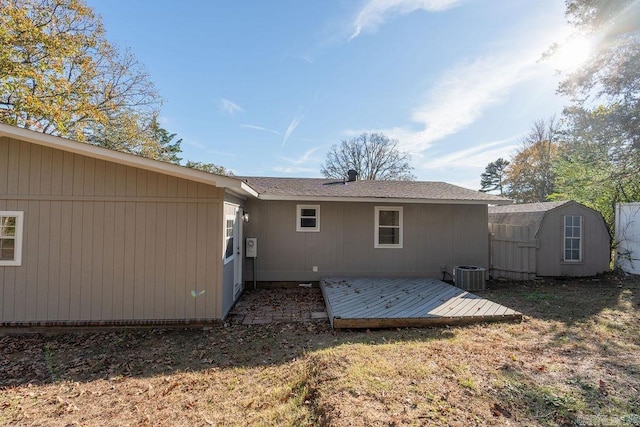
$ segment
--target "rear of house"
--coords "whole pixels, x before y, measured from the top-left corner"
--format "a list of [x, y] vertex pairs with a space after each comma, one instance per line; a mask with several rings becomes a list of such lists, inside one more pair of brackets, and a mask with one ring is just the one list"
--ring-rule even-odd
[[[223, 320], [242, 292], [244, 280], [273, 281], [317, 281], [327, 276], [437, 277], [461, 264], [488, 268], [487, 204], [508, 203], [506, 199], [439, 182], [358, 181], [288, 178], [240, 178], [219, 176], [82, 143], [0, 124], [0, 326], [177, 323]], [[253, 263], [245, 263], [244, 237], [257, 238], [258, 256]]]
[[319, 179], [246, 177], [245, 181], [259, 192], [259, 199], [248, 200], [247, 208], [251, 217], [246, 229], [247, 236], [257, 238], [258, 248], [255, 276], [249, 263], [245, 269], [245, 278], [261, 282], [280, 281], [317, 281], [324, 277], [429, 277], [442, 278], [444, 269], [450, 273], [455, 265], [466, 264], [488, 268], [489, 261], [488, 252], [489, 243], [486, 228], [488, 203], [508, 203], [508, 200], [440, 182], [352, 181]]
[[609, 270], [611, 237], [603, 217], [599, 212], [573, 201], [536, 203], [495, 206], [489, 207], [489, 229], [492, 235], [491, 246], [491, 269], [493, 277], [503, 277], [513, 279], [531, 279], [537, 276], [568, 277], [592, 276]]
[[[231, 225], [231, 236], [237, 232], [237, 218], [247, 190], [240, 181], [201, 172], [0, 124], [0, 219], [5, 226], [0, 233], [0, 244], [3, 248], [0, 258], [0, 324], [91, 324], [200, 321], [223, 318], [237, 296], [241, 277], [225, 271], [242, 255], [225, 256], [224, 228]], [[242, 246], [236, 233], [238, 249]]]

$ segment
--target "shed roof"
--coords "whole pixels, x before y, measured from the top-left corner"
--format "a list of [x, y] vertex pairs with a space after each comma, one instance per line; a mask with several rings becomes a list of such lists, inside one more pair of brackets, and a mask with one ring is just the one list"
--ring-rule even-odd
[[544, 202], [520, 204], [514, 204], [498, 206], [489, 206], [489, 223], [505, 224], [527, 226], [532, 226], [539, 227], [547, 212], [569, 203], [576, 203], [569, 201], [558, 201], [554, 202]]
[[415, 203], [421, 203], [428, 202], [432, 203], [481, 204], [498, 204], [511, 203], [509, 199], [472, 190], [443, 182], [409, 181], [377, 181], [369, 180], [347, 181], [331, 179], [311, 178], [246, 177], [242, 177], [244, 181], [258, 192], [260, 199], [269, 200], [333, 201], [381, 201]]

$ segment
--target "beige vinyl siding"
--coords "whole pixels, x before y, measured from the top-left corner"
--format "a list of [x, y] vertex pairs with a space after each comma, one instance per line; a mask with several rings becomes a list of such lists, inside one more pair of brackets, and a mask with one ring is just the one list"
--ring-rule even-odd
[[[19, 267], [0, 267], [0, 322], [99, 321], [203, 319], [221, 318], [221, 231], [223, 190], [216, 187], [6, 138], [0, 138], [0, 210], [24, 211], [23, 264]], [[195, 298], [190, 293], [206, 291]]]
[[[250, 220], [246, 227], [247, 237], [258, 237], [257, 281], [281, 281], [314, 280], [333, 275], [354, 276], [415, 276], [442, 277], [439, 265], [446, 265], [450, 271], [455, 264], [471, 264], [488, 268], [487, 205], [403, 204], [403, 248], [374, 248], [374, 206], [384, 206], [384, 203], [330, 202], [318, 203], [322, 213], [319, 233], [296, 233], [296, 202], [280, 201], [261, 201], [249, 200], [247, 208], [250, 213]], [[251, 268], [245, 274], [245, 278], [253, 278]], [[318, 267], [317, 274], [312, 271], [313, 265]]]

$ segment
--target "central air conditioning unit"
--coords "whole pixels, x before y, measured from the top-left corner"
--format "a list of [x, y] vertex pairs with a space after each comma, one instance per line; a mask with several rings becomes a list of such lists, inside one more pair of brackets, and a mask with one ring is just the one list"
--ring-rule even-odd
[[456, 286], [466, 291], [477, 291], [486, 289], [486, 284], [485, 275], [486, 269], [475, 266], [455, 266], [453, 270], [454, 282]]

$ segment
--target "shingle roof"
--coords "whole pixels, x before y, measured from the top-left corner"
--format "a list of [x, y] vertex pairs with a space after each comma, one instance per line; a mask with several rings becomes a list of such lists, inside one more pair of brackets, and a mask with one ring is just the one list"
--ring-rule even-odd
[[534, 226], [539, 229], [546, 212], [572, 202], [568, 201], [559, 201], [557, 202], [544, 202], [520, 204], [514, 204], [499, 206], [489, 206], [489, 213], [488, 217], [489, 223], [500, 224], [505, 224], [525, 226]]
[[314, 200], [342, 198], [347, 199], [400, 199], [407, 200], [441, 202], [454, 202], [467, 203], [471, 202], [487, 204], [510, 203], [509, 199], [472, 190], [442, 182], [406, 181], [378, 181], [362, 180], [351, 182], [332, 179], [310, 178], [249, 177], [239, 177], [259, 193], [259, 198], [277, 200]]
[[497, 206], [491, 206], [489, 209], [489, 213], [506, 213], [529, 212], [545, 212], [568, 203], [571, 201], [557, 201], [555, 202], [541, 202], [533, 203], [513, 204]]

